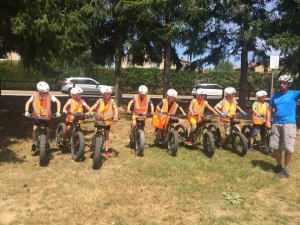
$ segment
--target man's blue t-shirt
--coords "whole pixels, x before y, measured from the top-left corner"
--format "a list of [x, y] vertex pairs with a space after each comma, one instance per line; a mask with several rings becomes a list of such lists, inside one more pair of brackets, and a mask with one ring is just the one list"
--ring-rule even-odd
[[273, 95], [270, 100], [270, 106], [274, 108], [275, 108], [275, 110], [273, 120], [274, 123], [282, 124], [285, 123], [296, 123], [296, 114], [297, 100], [300, 99], [300, 91], [298, 90], [290, 90], [284, 93], [278, 92]]

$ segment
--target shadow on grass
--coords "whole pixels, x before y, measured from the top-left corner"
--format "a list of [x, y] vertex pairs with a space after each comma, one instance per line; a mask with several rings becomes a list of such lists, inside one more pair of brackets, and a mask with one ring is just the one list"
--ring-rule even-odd
[[254, 167], [255, 167], [259, 166], [262, 170], [267, 171], [268, 171], [273, 168], [274, 165], [268, 162], [261, 160], [252, 160], [251, 162], [253, 166]]
[[15, 152], [9, 149], [5, 148], [1, 148], [0, 155], [0, 164], [3, 163], [22, 163], [26, 161], [24, 158], [23, 156], [23, 158], [17, 157]]

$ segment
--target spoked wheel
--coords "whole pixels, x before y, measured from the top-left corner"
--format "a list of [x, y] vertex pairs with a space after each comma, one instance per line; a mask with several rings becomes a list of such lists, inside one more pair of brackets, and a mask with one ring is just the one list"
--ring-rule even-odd
[[178, 133], [174, 130], [173, 130], [169, 132], [168, 137], [168, 144], [167, 149], [168, 153], [172, 156], [176, 156], [178, 148]]
[[221, 138], [221, 133], [220, 129], [218, 125], [214, 123], [212, 123], [208, 125], [207, 131], [211, 132], [211, 133], [213, 136], [215, 142], [215, 146], [220, 142]]
[[145, 135], [143, 130], [137, 130], [136, 137], [135, 150], [135, 154], [138, 156], [143, 156], [144, 152], [145, 142]]
[[95, 136], [94, 140], [95, 146], [93, 159], [93, 163], [92, 168], [95, 169], [99, 169], [101, 166], [101, 152], [103, 144], [103, 136], [101, 135], [99, 136]]
[[178, 141], [180, 145], [183, 145], [184, 143], [188, 138], [188, 134], [187, 129], [184, 125], [180, 124], [178, 124], [177, 126], [176, 124], [175, 130], [177, 131], [178, 135]]
[[46, 139], [46, 135], [42, 134], [41, 136], [40, 134], [39, 142], [38, 146], [39, 146], [40, 164], [40, 166], [45, 166], [47, 163], [47, 158], [46, 145], [47, 141]]
[[212, 133], [208, 132], [206, 132], [205, 134], [204, 132], [203, 139], [203, 146], [205, 154], [209, 157], [212, 157], [214, 155], [215, 147], [214, 139]]
[[247, 140], [244, 135], [240, 132], [233, 132], [232, 135], [232, 145], [233, 149], [239, 156], [243, 156], [246, 155], [248, 148]]
[[251, 135], [253, 128], [252, 126], [248, 124], [249, 125], [244, 125], [241, 130], [241, 132], [245, 137], [247, 139], [248, 147], [250, 147], [250, 141]]
[[61, 147], [60, 144], [63, 139], [63, 134], [66, 126], [65, 123], [60, 123], [57, 128], [56, 131], [55, 139], [56, 141], [56, 145], [57, 147]]
[[78, 161], [82, 158], [84, 154], [85, 142], [84, 135], [80, 132], [76, 132], [72, 138], [71, 145], [71, 152], [72, 158], [74, 161]]

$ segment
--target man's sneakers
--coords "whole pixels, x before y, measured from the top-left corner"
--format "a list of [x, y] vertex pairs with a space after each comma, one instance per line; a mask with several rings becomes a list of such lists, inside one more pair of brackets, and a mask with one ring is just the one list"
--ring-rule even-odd
[[277, 174], [276, 176], [279, 178], [289, 178], [290, 176], [289, 169], [287, 168], [285, 168], [278, 173]]
[[36, 145], [34, 144], [32, 144], [31, 154], [34, 155], [36, 151]]
[[276, 165], [278, 166], [274, 166], [271, 170], [268, 170], [268, 172], [272, 172], [277, 174], [278, 173], [282, 171], [283, 169], [282, 165]]
[[289, 178], [290, 176], [289, 169], [287, 168], [283, 168], [282, 165], [276, 165], [278, 166], [274, 166], [271, 170], [268, 170], [268, 172], [272, 172], [276, 174], [277, 178]]

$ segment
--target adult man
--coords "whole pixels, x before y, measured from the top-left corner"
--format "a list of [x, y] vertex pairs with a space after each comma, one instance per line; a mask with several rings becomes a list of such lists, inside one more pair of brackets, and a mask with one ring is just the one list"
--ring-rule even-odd
[[[291, 163], [292, 155], [294, 148], [297, 128], [296, 127], [296, 110], [297, 100], [300, 99], [300, 91], [290, 90], [289, 89], [292, 84], [293, 80], [292, 76], [285, 75], [279, 76], [279, 81], [280, 91], [276, 93], [271, 97], [270, 104], [266, 113], [267, 117], [266, 126], [271, 127], [270, 142], [269, 147], [274, 150], [274, 153], [277, 165], [273, 167], [273, 172], [276, 173], [278, 178], [290, 178], [290, 173], [289, 171]], [[282, 151], [285, 151], [285, 168], [282, 167]], [[271, 112], [274, 112], [272, 128], [270, 123], [271, 116]]]

